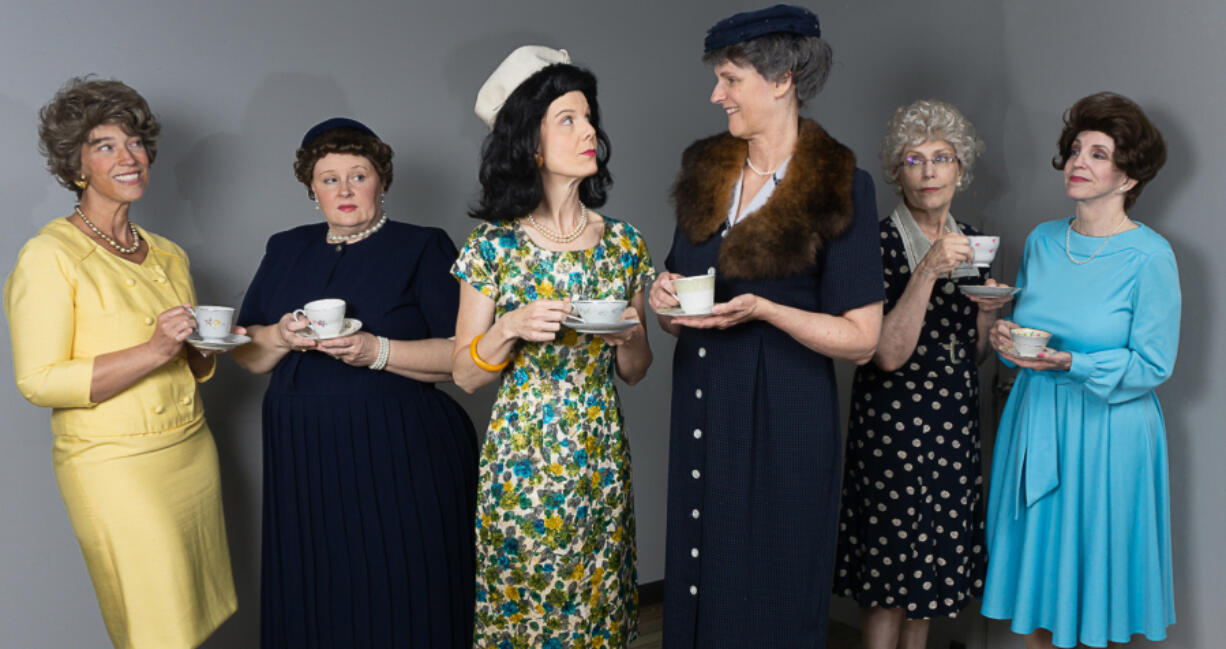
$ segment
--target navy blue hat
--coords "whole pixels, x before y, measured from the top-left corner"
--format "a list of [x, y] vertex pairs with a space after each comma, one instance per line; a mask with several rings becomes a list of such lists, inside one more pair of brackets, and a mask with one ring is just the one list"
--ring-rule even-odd
[[341, 117], [335, 117], [323, 121], [317, 124], [307, 131], [302, 140], [300, 147], [304, 148], [311, 142], [319, 136], [327, 132], [338, 129], [343, 128], [353, 129], [378, 139], [378, 136], [367, 126], [355, 120]]
[[780, 4], [768, 8], [754, 11], [739, 13], [720, 21], [708, 30], [704, 43], [704, 52], [708, 52], [773, 33], [790, 33], [806, 36], [821, 37], [820, 25], [818, 16], [810, 11], [801, 7]]

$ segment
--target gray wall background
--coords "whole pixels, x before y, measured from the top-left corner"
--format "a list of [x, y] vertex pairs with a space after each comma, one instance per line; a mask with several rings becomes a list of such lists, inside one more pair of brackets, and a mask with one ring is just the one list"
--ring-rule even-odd
[[[90, 72], [123, 80], [142, 92], [165, 123], [149, 194], [133, 210], [133, 220], [177, 241], [190, 253], [201, 302], [238, 304], [271, 233], [318, 219], [291, 173], [292, 154], [304, 128], [331, 115], [352, 115], [368, 123], [396, 148], [396, 181], [386, 203], [393, 218], [444, 227], [458, 244], [475, 223], [463, 214], [473, 195], [483, 125], [470, 112], [476, 89], [500, 59], [517, 44], [563, 46], [598, 75], [616, 183], [605, 211], [642, 229], [660, 268], [671, 240], [672, 218], [666, 195], [686, 143], [724, 128], [724, 116], [707, 102], [713, 77], [699, 62], [704, 29], [718, 19], [758, 3], [712, 0], [637, 5], [539, 0], [430, 3], [215, 0], [211, 3], [55, 0], [39, 4], [4, 1], [0, 59], [7, 63], [0, 90], [0, 195], [7, 199], [0, 236], [0, 267], [7, 274], [22, 243], [47, 221], [71, 212], [71, 195], [51, 181], [36, 150], [36, 111], [68, 77]], [[953, 101], [975, 122], [988, 147], [972, 187], [955, 201], [954, 214], [1005, 238], [995, 272], [1012, 279], [1025, 235], [1037, 222], [1070, 214], [1059, 176], [1049, 165], [1063, 110], [1082, 95], [1109, 88], [1139, 100], [1165, 134], [1171, 154], [1167, 167], [1139, 201], [1133, 215], [1169, 238], [1179, 259], [1184, 293], [1182, 353], [1173, 379], [1160, 390], [1169, 425], [1178, 616], [1166, 646], [1182, 649], [1216, 646], [1226, 634], [1226, 561], [1223, 557], [1226, 436], [1222, 435], [1225, 354], [1218, 324], [1225, 304], [1221, 169], [1214, 161], [1226, 147], [1217, 109], [1226, 101], [1220, 33], [1226, 24], [1226, 7], [1217, 0], [1188, 0], [1178, 3], [941, 0], [923, 4], [895, 1], [813, 3], [837, 57], [830, 83], [806, 111], [857, 153], [863, 167], [879, 178], [875, 146], [894, 107], [923, 96]], [[48, 413], [22, 401], [8, 375], [0, 399], [0, 648], [105, 647], [105, 635], [82, 560], [51, 474]], [[223, 360], [215, 379], [203, 388], [222, 459], [226, 509], [241, 611], [205, 645], [212, 648], [257, 646], [260, 483], [259, 401], [265, 383]], [[654, 366], [644, 383], [622, 392], [634, 457], [641, 582], [663, 577], [664, 503], [671, 340], [653, 327]], [[934, 626], [933, 648], [956, 636], [974, 647], [1021, 646], [1002, 623], [986, 622], [973, 612]], [[461, 399], [480, 428], [484, 425], [493, 391]], [[896, 200], [887, 187], [878, 186], [879, 211], [887, 214]], [[855, 605], [839, 600], [834, 615], [855, 623]], [[0, 365], [12, 366], [6, 328], [0, 334]]]

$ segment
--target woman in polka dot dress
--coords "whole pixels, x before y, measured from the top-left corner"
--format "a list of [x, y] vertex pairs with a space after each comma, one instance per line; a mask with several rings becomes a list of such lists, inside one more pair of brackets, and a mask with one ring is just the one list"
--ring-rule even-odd
[[969, 184], [976, 154], [982, 147], [970, 122], [950, 104], [924, 100], [898, 110], [890, 122], [880, 150], [885, 178], [899, 188], [903, 202], [879, 225], [886, 297], [882, 335], [874, 360], [855, 372], [845, 462], [834, 593], [854, 598], [862, 608], [865, 648], [925, 647], [930, 617], [955, 615], [981, 592], [986, 561], [980, 460], [978, 362], [986, 350], [986, 334], [1001, 306], [1011, 298], [989, 300], [967, 297], [957, 290], [957, 284], [996, 284], [982, 270], [966, 265], [972, 258], [968, 236], [980, 233], [954, 220], [948, 211], [954, 194]]

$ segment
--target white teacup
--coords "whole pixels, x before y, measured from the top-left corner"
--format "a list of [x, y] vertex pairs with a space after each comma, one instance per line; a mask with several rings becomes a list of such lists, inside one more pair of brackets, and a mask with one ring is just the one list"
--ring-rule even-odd
[[593, 324], [612, 324], [619, 321], [626, 309], [628, 303], [626, 300], [609, 298], [610, 299], [576, 299], [571, 302], [574, 311], [584, 323]]
[[1000, 236], [968, 236], [973, 255], [971, 265], [978, 267], [989, 267], [995, 256], [999, 246]]
[[207, 341], [222, 341], [230, 334], [233, 323], [235, 309], [231, 307], [217, 306], [196, 306], [190, 310], [197, 323], [197, 331], [200, 337]]
[[343, 299], [331, 298], [317, 300], [307, 303], [304, 307], [293, 312], [295, 318], [302, 314], [310, 323], [310, 327], [317, 335], [327, 337], [337, 335], [342, 329], [346, 308], [346, 303]]
[[1034, 358], [1043, 350], [1052, 336], [1051, 332], [1030, 328], [1018, 327], [1010, 330], [1013, 347], [1014, 355], [1021, 358]]
[[710, 312], [714, 302], [715, 275], [709, 274], [682, 278], [672, 279], [674, 290], [683, 312], [689, 314], [705, 314]]

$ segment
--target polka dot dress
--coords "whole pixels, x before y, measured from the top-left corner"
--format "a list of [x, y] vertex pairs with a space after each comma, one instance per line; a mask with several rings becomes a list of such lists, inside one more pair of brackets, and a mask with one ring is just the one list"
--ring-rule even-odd
[[[899, 370], [886, 373], [870, 362], [855, 372], [845, 459], [834, 593], [855, 599], [862, 607], [904, 608], [909, 620], [954, 615], [981, 594], [986, 561], [980, 456], [978, 375], [974, 357], [977, 306], [957, 290], [955, 281], [939, 280], [934, 287], [916, 350]], [[887, 314], [901, 296], [911, 276], [899, 232], [888, 218], [880, 223]], [[966, 277], [958, 282], [981, 284], [982, 280]], [[964, 224], [959, 224], [967, 235], [979, 234]]]

